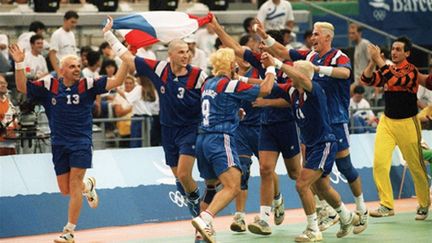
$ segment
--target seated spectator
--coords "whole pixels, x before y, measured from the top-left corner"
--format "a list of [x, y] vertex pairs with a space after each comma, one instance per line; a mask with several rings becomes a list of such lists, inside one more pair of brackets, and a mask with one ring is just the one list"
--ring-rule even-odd
[[114, 60], [115, 60], [117, 66], [120, 66], [122, 62], [120, 58], [116, 56], [114, 51], [111, 47], [108, 42], [104, 42], [99, 46], [99, 50], [102, 55], [102, 59], [105, 60], [109, 59]]
[[16, 112], [15, 108], [12, 103], [7, 94], [8, 92], [7, 88], [8, 84], [4, 76], [0, 75], [0, 156], [16, 154], [15, 141], [10, 139], [15, 137], [14, 130], [17, 124], [16, 124], [14, 116]]
[[100, 75], [105, 75], [108, 77], [113, 77], [117, 71], [118, 69], [118, 67], [115, 61], [113, 60], [108, 59], [103, 61], [100, 70]]
[[26, 74], [28, 78], [33, 79], [38, 79], [48, 74], [48, 70], [46, 61], [42, 54], [44, 42], [43, 36], [39, 34], [35, 34], [30, 39], [30, 50], [25, 53], [25, 57], [24, 61], [26, 69]]
[[92, 50], [88, 52], [86, 56], [87, 63], [87, 67], [85, 67], [82, 71], [83, 77], [96, 79], [99, 78], [99, 70], [101, 65], [100, 54], [101, 53]]
[[195, 34], [197, 39], [197, 47], [205, 52], [205, 53], [208, 58], [210, 54], [214, 52], [214, 44], [217, 37], [217, 36], [214, 31], [209, 24], [205, 26], [207, 27], [197, 30]]
[[302, 44], [299, 48], [299, 50], [311, 50], [312, 48], [313, 43], [312, 40], [312, 30], [309, 30], [305, 31], [305, 32], [303, 36], [303, 46]]
[[203, 70], [207, 70], [207, 65], [208, 59], [204, 51], [196, 47], [196, 44], [197, 40], [196, 36], [192, 34], [183, 39], [188, 45], [189, 47], [189, 51], [191, 52], [192, 56], [191, 65], [201, 68]]
[[364, 97], [365, 90], [363, 86], [358, 85], [354, 87], [353, 94], [352, 98], [350, 99], [350, 103], [349, 107], [352, 112], [353, 110], [351, 121], [354, 123], [350, 125], [354, 128], [353, 129], [352, 133], [366, 133], [368, 132], [373, 133], [377, 130], [375, 128], [377, 124], [377, 119], [373, 112], [370, 108], [370, 104]]
[[8, 47], [9, 43], [8, 40], [8, 36], [4, 34], [0, 34], [0, 72], [8, 72], [11, 68], [10, 62], [9, 59]]

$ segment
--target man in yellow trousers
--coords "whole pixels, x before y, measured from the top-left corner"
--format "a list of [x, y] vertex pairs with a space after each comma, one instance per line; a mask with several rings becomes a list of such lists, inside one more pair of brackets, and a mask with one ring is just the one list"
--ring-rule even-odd
[[[417, 117], [417, 97], [416, 95], [419, 85], [427, 86], [428, 76], [420, 73], [415, 66], [407, 61], [412, 45], [409, 39], [401, 37], [392, 42], [391, 57], [394, 64], [390, 66], [385, 64], [384, 60], [380, 56], [380, 49], [376, 46], [372, 44], [368, 46], [368, 51], [371, 57], [371, 61], [363, 72], [362, 78], [362, 82], [370, 86], [384, 87], [385, 108], [384, 115], [381, 116], [376, 135], [373, 170], [373, 174], [380, 200], [380, 205], [376, 210], [370, 211], [370, 216], [375, 217], [394, 216], [394, 206], [393, 193], [389, 175], [391, 166], [391, 162], [393, 151], [396, 145], [400, 148], [404, 158], [407, 162], [414, 182], [415, 190], [419, 205], [417, 209], [416, 220], [426, 220], [430, 204], [429, 185], [426, 169], [422, 156], [422, 152], [420, 144], [421, 140], [421, 128], [420, 123]], [[376, 66], [380, 68], [374, 72]]]

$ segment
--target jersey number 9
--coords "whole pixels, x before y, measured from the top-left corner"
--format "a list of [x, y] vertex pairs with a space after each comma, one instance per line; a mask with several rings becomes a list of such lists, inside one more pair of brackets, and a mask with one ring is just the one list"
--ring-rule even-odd
[[210, 104], [209, 100], [203, 100], [202, 103], [202, 110], [203, 122], [203, 126], [209, 126], [210, 107]]

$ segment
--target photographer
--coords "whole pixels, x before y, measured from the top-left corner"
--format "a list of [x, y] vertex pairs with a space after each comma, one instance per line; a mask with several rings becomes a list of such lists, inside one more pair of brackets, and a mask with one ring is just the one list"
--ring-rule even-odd
[[15, 135], [13, 130], [16, 126], [16, 124], [14, 116], [15, 112], [15, 108], [10, 100], [7, 95], [8, 90], [7, 88], [8, 84], [4, 76], [0, 75], [0, 156], [16, 154], [15, 143], [14, 141], [8, 139], [15, 137]]

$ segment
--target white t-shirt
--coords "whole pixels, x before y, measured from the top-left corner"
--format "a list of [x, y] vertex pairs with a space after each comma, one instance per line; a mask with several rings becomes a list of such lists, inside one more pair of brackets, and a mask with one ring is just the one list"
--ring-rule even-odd
[[[29, 32], [25, 32], [23, 33], [19, 36], [17, 41], [19, 46], [26, 52], [31, 50], [30, 38], [37, 33], [34, 32], [32, 31]], [[45, 49], [49, 49], [49, 44], [44, 38], [43, 43], [44, 41], [43, 48]]]
[[132, 106], [132, 113], [135, 115], [150, 115], [148, 116], [160, 114], [159, 113], [159, 100], [156, 92], [155, 91], [156, 96], [156, 100], [154, 102], [144, 101], [142, 98], [142, 86], [140, 85], [136, 85], [133, 90], [129, 92], [125, 92], [125, 95], [127, 100]]
[[156, 60], [156, 56], [154, 52], [150, 49], [147, 50], [143, 48], [139, 48], [137, 51], [136, 56], [149, 59]]
[[83, 69], [82, 72], [83, 77], [97, 79], [100, 77], [99, 72], [97, 70], [95, 71], [94, 72], [87, 67]]
[[195, 54], [192, 58], [191, 63], [192, 65], [198, 67], [203, 70], [207, 70], [207, 56], [204, 51], [198, 48], [195, 48]]
[[6, 45], [6, 48], [2, 50], [0, 50], [0, 53], [7, 59], [5, 60], [9, 60], [8, 48], [7, 47], [9, 46], [8, 39], [7, 35], [3, 34], [0, 34], [0, 44], [2, 44]]
[[66, 31], [61, 27], [58, 29], [52, 34], [50, 42], [50, 50], [54, 50], [58, 53], [56, 53], [58, 60], [61, 60], [61, 58], [67, 55], [73, 54], [76, 55], [77, 53], [77, 49], [76, 45], [75, 36], [73, 32], [71, 31]]
[[47, 64], [45, 58], [41, 55], [34, 56], [31, 52], [26, 52], [25, 55], [24, 64], [25, 62], [26, 72], [28, 67], [30, 70], [30, 76], [33, 77], [41, 77], [42, 74], [47, 74], [48, 72]]
[[282, 0], [279, 5], [275, 5], [272, 0], [269, 0], [263, 4], [260, 8], [258, 12], [257, 17], [260, 22], [264, 23], [266, 30], [277, 30], [286, 29], [287, 27], [286, 25], [287, 21], [294, 21], [294, 16], [292, 8], [291, 3], [285, 0]]
[[420, 85], [419, 86], [417, 94], [417, 99], [428, 105], [432, 105], [432, 91], [429, 90]]
[[354, 57], [354, 80], [356, 84], [358, 84], [362, 74], [369, 62], [369, 55], [367, 50], [367, 46], [371, 43], [369, 41], [365, 39], [361, 39], [359, 43], [355, 46]]
[[217, 35], [215, 34], [210, 34], [205, 27], [201, 29], [197, 30], [197, 32], [195, 33], [197, 40], [196, 44], [198, 48], [199, 48], [205, 52], [207, 56], [211, 56], [209, 55], [214, 52], [215, 48], [214, 47], [215, 42], [217, 38]]
[[359, 116], [366, 120], [373, 119], [375, 116], [373, 112], [370, 108], [370, 105], [367, 100], [363, 98], [359, 103], [354, 102], [353, 98], [350, 99], [350, 104], [349, 106], [350, 110], [362, 109], [363, 110], [358, 110], [353, 113], [353, 116]]

